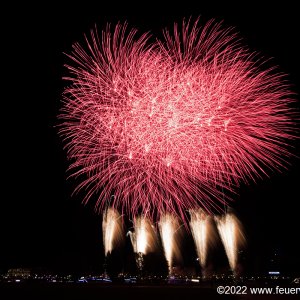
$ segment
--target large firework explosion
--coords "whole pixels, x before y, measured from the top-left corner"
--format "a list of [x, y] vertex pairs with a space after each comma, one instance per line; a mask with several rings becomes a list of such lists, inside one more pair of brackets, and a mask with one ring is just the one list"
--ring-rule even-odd
[[107, 26], [100, 35], [96, 30], [92, 31], [84, 47], [76, 43], [70, 56], [69, 75], [66, 79], [70, 82], [64, 93], [64, 105], [59, 118], [63, 120], [60, 131], [66, 145], [72, 175], [82, 179], [76, 190], [86, 190], [85, 202], [96, 196], [96, 206], [101, 212], [109, 203], [115, 208], [132, 215], [142, 214], [148, 217], [158, 219], [163, 212], [172, 212], [184, 219], [188, 210], [200, 207], [208, 212], [221, 208], [226, 200], [226, 190], [234, 191], [239, 184], [284, 167], [289, 153], [287, 145], [289, 139], [293, 138], [293, 114], [291, 93], [283, 75], [279, 73], [272, 67], [265, 67], [263, 61], [243, 46], [232, 28], [223, 28], [222, 24], [211, 21], [202, 27], [198, 20], [185, 22], [180, 26], [175, 24], [173, 32], [164, 30], [164, 41], [150, 42], [149, 35], [145, 34], [138, 36], [136, 30], [128, 30], [126, 25]]

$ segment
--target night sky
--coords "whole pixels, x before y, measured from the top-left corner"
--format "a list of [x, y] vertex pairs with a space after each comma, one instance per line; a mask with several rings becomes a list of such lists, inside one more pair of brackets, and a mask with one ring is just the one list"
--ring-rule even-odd
[[[155, 5], [153, 1], [137, 6], [128, 4], [118, 5], [114, 0], [110, 6], [99, 1], [92, 2], [84, 1], [79, 4], [54, 4], [49, 0], [48, 4], [15, 6], [3, 11], [8, 17], [2, 29], [2, 46], [6, 54], [1, 57], [3, 79], [1, 102], [2, 130], [2, 167], [2, 178], [0, 218], [0, 272], [15, 267], [30, 267], [64, 271], [79, 271], [102, 270], [103, 252], [101, 234], [101, 216], [96, 214], [91, 205], [81, 205], [82, 194], [71, 196], [76, 182], [67, 179], [66, 171], [68, 164], [62, 142], [57, 133], [57, 117], [61, 103], [61, 93], [66, 83], [61, 78], [67, 73], [63, 66], [67, 61], [63, 52], [69, 53], [74, 42], [84, 42], [84, 36], [96, 23], [100, 29], [108, 22], [128, 21], [130, 27], [135, 27], [142, 32], [151, 31], [155, 34], [160, 34], [160, 29], [181, 21], [183, 17], [202, 16], [203, 20], [214, 18], [228, 26], [234, 26], [251, 49], [258, 51], [267, 57], [274, 57], [273, 63], [280, 66], [280, 70], [287, 74], [294, 92], [300, 94], [300, 77], [299, 42], [300, 14], [295, 1], [284, 1], [280, 4], [262, 6], [252, 1], [248, 5], [224, 4], [220, 5], [209, 1], [210, 5], [200, 1], [182, 2], [178, 5]], [[241, 187], [232, 204], [245, 227], [248, 243], [245, 253], [247, 258], [246, 269], [250, 272], [264, 272], [273, 251], [279, 252], [282, 271], [300, 273], [299, 218], [300, 159], [292, 159], [288, 169], [252, 183]], [[183, 246], [188, 264], [193, 262], [192, 242], [187, 237]], [[299, 155], [299, 141], [293, 143], [295, 155]]]

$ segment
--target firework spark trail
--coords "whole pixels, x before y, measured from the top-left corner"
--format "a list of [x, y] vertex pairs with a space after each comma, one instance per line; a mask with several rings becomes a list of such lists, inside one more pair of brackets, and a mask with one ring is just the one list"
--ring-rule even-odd
[[103, 215], [102, 227], [103, 231], [103, 238], [104, 250], [105, 256], [106, 256], [111, 253], [116, 244], [119, 243], [122, 239], [123, 233], [122, 235], [123, 230], [121, 221], [121, 217], [120, 215], [115, 209], [111, 208], [107, 208]]
[[235, 215], [228, 213], [222, 216], [215, 216], [215, 219], [220, 236], [228, 259], [231, 270], [234, 272], [236, 271], [237, 262], [238, 258], [238, 252], [240, 247], [245, 243], [245, 239], [242, 228], [241, 224]]
[[268, 174], [271, 169], [280, 169], [285, 166], [289, 155], [288, 140], [293, 138], [293, 122], [292, 97], [283, 75], [278, 73], [272, 68], [266, 68], [262, 61], [243, 47], [232, 29], [223, 29], [221, 25], [212, 21], [201, 27], [198, 20], [194, 24], [183, 22], [181, 30], [175, 25], [174, 32], [164, 31], [165, 40], [151, 45], [146, 34], [138, 37], [135, 30], [127, 31], [126, 26], [118, 24], [112, 34], [110, 26], [99, 36], [97, 31], [93, 31], [86, 50], [78, 44], [74, 45], [73, 51], [68, 57], [73, 61], [68, 67], [70, 84], [64, 92], [64, 105], [60, 117], [63, 121], [60, 132], [63, 137], [71, 161], [70, 169], [73, 176], [83, 179], [76, 190], [88, 188], [85, 203], [97, 193], [96, 206], [101, 212], [113, 193], [113, 206], [134, 216], [141, 213], [147, 217], [158, 219], [163, 211], [170, 211], [185, 219], [188, 210], [200, 207], [209, 212], [222, 209], [227, 193], [221, 193], [222, 189], [233, 191], [239, 183]]
[[212, 232], [210, 226], [210, 218], [204, 211], [200, 209], [198, 210], [194, 210], [190, 212], [191, 218], [190, 222], [190, 226], [193, 237], [195, 243], [196, 249], [201, 267], [204, 269], [206, 265], [208, 247], [211, 241], [212, 236]]
[[152, 252], [156, 248], [157, 244], [156, 232], [148, 219], [143, 217], [136, 217], [134, 220], [134, 232], [129, 232], [130, 237], [134, 252], [137, 253], [147, 254], [148, 252]]
[[156, 232], [148, 218], [138, 216], [134, 218], [134, 232], [129, 231], [128, 234], [130, 237], [134, 252], [136, 253], [136, 262], [138, 267], [141, 272], [144, 267], [144, 257], [148, 252], [152, 252], [156, 249], [157, 245], [157, 239]]
[[149, 245], [148, 242], [148, 233], [146, 227], [146, 220], [143, 218], [137, 218], [135, 222], [135, 230], [136, 238], [136, 252], [146, 254], [147, 249]]
[[176, 237], [176, 233], [177, 231], [180, 227], [178, 221], [178, 220], [174, 215], [168, 214], [163, 214], [160, 219], [159, 224], [160, 234], [163, 247], [166, 260], [167, 260], [169, 272], [170, 276], [172, 272], [173, 262], [174, 256], [179, 256], [178, 238]]

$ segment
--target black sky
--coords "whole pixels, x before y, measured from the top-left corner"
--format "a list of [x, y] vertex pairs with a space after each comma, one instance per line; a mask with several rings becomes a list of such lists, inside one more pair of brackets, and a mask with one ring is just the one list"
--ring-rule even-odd
[[[195, 1], [164, 5], [153, 2], [141, 3], [137, 6], [124, 1], [121, 7], [115, 0], [110, 6], [99, 1], [71, 4], [56, 4], [50, 2], [37, 5], [16, 5], [3, 11], [8, 15], [3, 27], [2, 46], [5, 53], [2, 57], [2, 75], [5, 79], [2, 88], [2, 148], [5, 154], [2, 156], [3, 174], [0, 208], [0, 271], [12, 267], [34, 267], [53, 268], [65, 270], [82, 270], [101, 269], [102, 263], [101, 217], [94, 213], [92, 206], [82, 206], [80, 197], [70, 197], [75, 183], [66, 180], [66, 170], [68, 165], [62, 143], [55, 128], [63, 88], [66, 83], [61, 79], [65, 72], [63, 65], [67, 60], [62, 52], [70, 52], [72, 43], [83, 40], [83, 36], [96, 24], [101, 28], [108, 22], [128, 21], [129, 25], [137, 28], [142, 32], [151, 30], [156, 34], [160, 34], [160, 29], [172, 25], [174, 21], [181, 21], [183, 17], [202, 16], [205, 21], [211, 18], [223, 20], [225, 25], [234, 26], [252, 49], [259, 51], [267, 57], [274, 57], [274, 63], [280, 66], [280, 70], [288, 74], [294, 91], [299, 94], [300, 81], [299, 40], [300, 17], [295, 1], [286, 1], [263, 6], [252, 1], [248, 4], [220, 4], [211, 1], [208, 5], [201, 1]], [[291, 159], [291, 166], [281, 174], [274, 173], [271, 177], [241, 188], [233, 205], [245, 226], [248, 238], [248, 260], [249, 270], [263, 270], [263, 265], [270, 252], [277, 248], [281, 255], [282, 269], [300, 273], [300, 247], [298, 241], [299, 217], [298, 203], [299, 199], [300, 169], [299, 159]], [[299, 142], [295, 143], [295, 153], [299, 155]]]

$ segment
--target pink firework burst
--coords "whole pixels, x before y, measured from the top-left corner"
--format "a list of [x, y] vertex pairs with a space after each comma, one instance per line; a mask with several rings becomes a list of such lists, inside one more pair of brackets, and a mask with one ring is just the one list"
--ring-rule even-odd
[[68, 56], [73, 63], [67, 66], [71, 76], [65, 78], [71, 82], [64, 92], [64, 105], [60, 117], [63, 121], [60, 129], [71, 161], [70, 169], [73, 175], [83, 178], [77, 189], [86, 189], [85, 203], [96, 193], [96, 207], [102, 210], [108, 203], [126, 213], [134, 214], [141, 213], [152, 218], [158, 218], [164, 211], [171, 211], [184, 218], [187, 210], [200, 207], [210, 212], [219, 208], [224, 201], [223, 189], [233, 190], [238, 184], [268, 173], [269, 170], [283, 167], [289, 154], [287, 146], [289, 139], [293, 138], [293, 114], [291, 94], [282, 74], [276, 73], [272, 68], [266, 69], [255, 56], [242, 46], [232, 29], [224, 29], [212, 20], [202, 27], [196, 23], [184, 22], [180, 28], [175, 24], [173, 33], [164, 30], [165, 40], [150, 44], [148, 34], [138, 37], [136, 30], [127, 31], [127, 26], [118, 24], [112, 31], [109, 25], [99, 36], [97, 30], [93, 31], [85, 49], [78, 44], [73, 45], [73, 52]]

